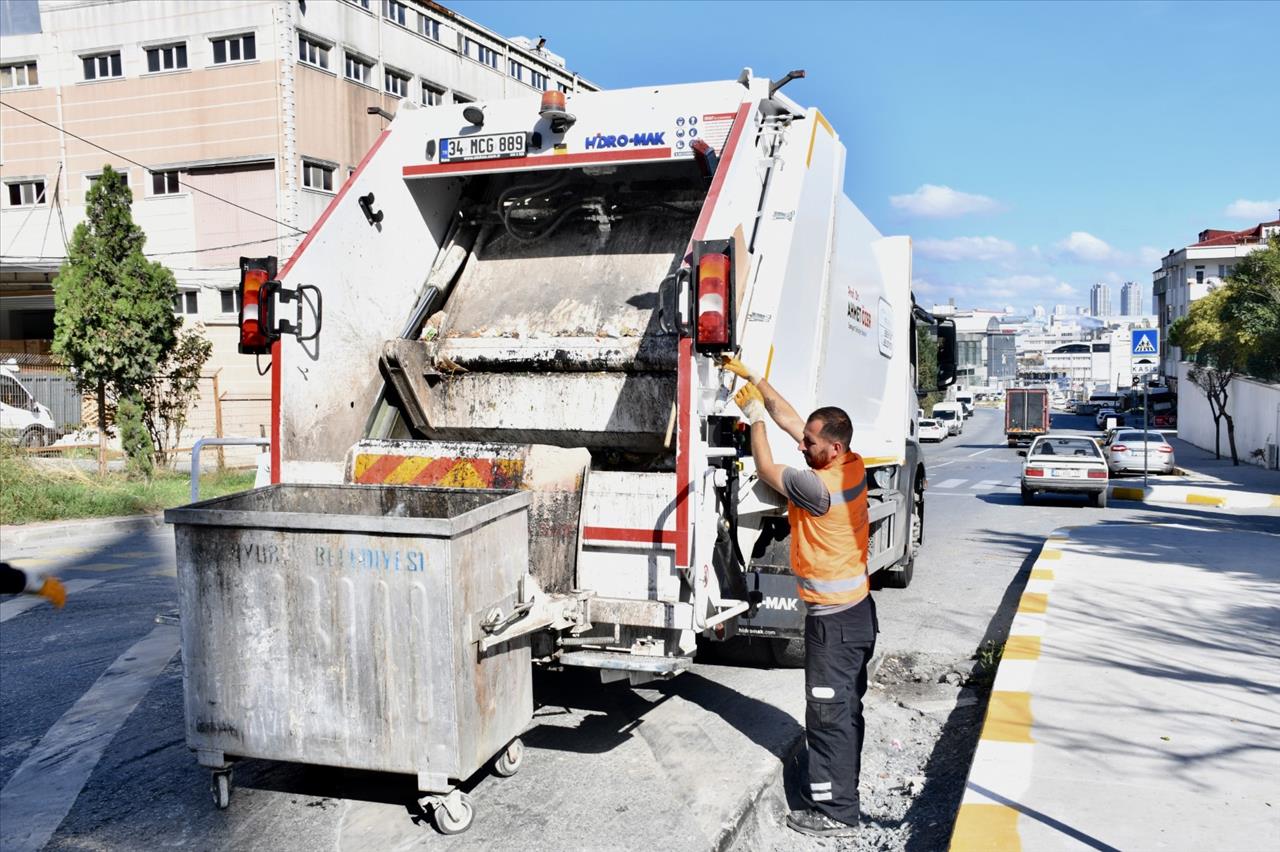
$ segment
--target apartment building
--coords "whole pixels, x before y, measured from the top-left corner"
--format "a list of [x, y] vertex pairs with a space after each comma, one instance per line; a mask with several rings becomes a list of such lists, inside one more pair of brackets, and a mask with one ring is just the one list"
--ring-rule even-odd
[[1102, 281], [1091, 286], [1089, 315], [1100, 318], [1111, 316], [1110, 286]]
[[1145, 314], [1144, 306], [1145, 302], [1143, 285], [1135, 282], [1125, 282], [1121, 288], [1121, 316], [1137, 316]]
[[1153, 272], [1153, 305], [1161, 330], [1160, 371], [1171, 385], [1175, 385], [1180, 351], [1168, 341], [1169, 328], [1175, 320], [1186, 315], [1192, 303], [1203, 297], [1230, 275], [1239, 259], [1264, 246], [1272, 235], [1280, 235], [1280, 218], [1238, 231], [1208, 229], [1201, 231], [1196, 242], [1178, 250], [1171, 249], [1162, 260], [1161, 268]]
[[219, 372], [218, 394], [238, 411], [223, 428], [257, 435], [268, 416], [269, 385], [250, 358], [236, 354], [238, 261], [240, 255], [289, 257], [386, 125], [386, 119], [370, 110], [392, 113], [407, 100], [424, 107], [450, 109], [465, 102], [524, 96], [537, 99], [543, 90], [595, 91], [540, 40], [504, 37], [435, 3], [399, 0], [41, 0], [28, 4], [7, 4], [0, 44], [0, 333], [0, 357], [47, 354], [53, 331], [52, 281], [65, 256], [67, 242], [84, 213], [85, 194], [106, 163], [126, 174], [134, 196], [133, 216], [147, 234], [146, 254], [172, 268], [182, 291], [173, 308], [185, 318], [202, 322], [215, 346], [209, 373]]

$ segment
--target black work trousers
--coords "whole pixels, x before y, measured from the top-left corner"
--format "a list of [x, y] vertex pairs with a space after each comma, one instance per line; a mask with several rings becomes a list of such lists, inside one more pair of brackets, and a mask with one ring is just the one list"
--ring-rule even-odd
[[859, 821], [859, 775], [864, 733], [863, 699], [868, 683], [868, 664], [874, 652], [878, 624], [873, 600], [869, 597], [845, 611], [823, 616], [807, 615], [805, 623], [806, 655], [806, 732], [808, 748], [808, 798], [816, 809], [842, 822], [856, 825]]

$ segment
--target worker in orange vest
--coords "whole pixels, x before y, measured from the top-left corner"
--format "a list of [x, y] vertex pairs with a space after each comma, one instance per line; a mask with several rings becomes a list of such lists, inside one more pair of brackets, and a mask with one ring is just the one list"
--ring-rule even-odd
[[[760, 480], [787, 498], [791, 540], [790, 559], [800, 597], [806, 605], [805, 638], [806, 735], [808, 747], [808, 798], [813, 807], [790, 812], [786, 821], [793, 830], [815, 837], [846, 837], [855, 835], [860, 816], [858, 787], [864, 731], [862, 699], [867, 689], [869, 661], [873, 655], [878, 625], [869, 589], [867, 558], [869, 526], [865, 468], [862, 458], [849, 450], [853, 426], [847, 413], [837, 407], [822, 407], [803, 420], [764, 378], [733, 357], [725, 360], [724, 368], [749, 381], [734, 397], [750, 425], [752, 453]], [[775, 463], [764, 423], [766, 412], [798, 445], [808, 469], [794, 468]]]

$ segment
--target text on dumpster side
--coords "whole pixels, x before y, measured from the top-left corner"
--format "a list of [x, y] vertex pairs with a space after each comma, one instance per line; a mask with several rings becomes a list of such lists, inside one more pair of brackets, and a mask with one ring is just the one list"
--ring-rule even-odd
[[[427, 567], [427, 554], [419, 550], [391, 550], [367, 547], [334, 547], [323, 545], [317, 545], [309, 549], [314, 552], [314, 564], [318, 566], [343, 569], [355, 572], [376, 571], [386, 573], [424, 571]], [[290, 556], [285, 549], [275, 544], [248, 543], [240, 542], [237, 547], [237, 555], [241, 563], [279, 564]]]

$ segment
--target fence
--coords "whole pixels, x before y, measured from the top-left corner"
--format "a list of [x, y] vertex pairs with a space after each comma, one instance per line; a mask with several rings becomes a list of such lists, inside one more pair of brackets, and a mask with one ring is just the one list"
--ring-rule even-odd
[[[1237, 449], [1241, 461], [1266, 466], [1268, 447], [1280, 444], [1280, 385], [1239, 377], [1230, 384], [1227, 411], [1233, 417]], [[1213, 451], [1215, 442], [1215, 428], [1210, 406], [1204, 392], [1190, 380], [1188, 373], [1191, 365], [1181, 361], [1178, 365], [1178, 437], [1206, 450]], [[1225, 420], [1221, 430], [1221, 451], [1225, 459], [1230, 454]]]

